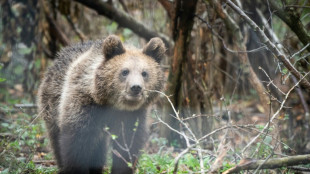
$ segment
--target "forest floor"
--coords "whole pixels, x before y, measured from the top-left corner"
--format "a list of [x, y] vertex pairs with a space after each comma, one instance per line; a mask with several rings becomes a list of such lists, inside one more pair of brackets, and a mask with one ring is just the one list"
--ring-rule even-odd
[[[25, 99], [20, 99], [22, 95], [15, 89], [0, 97], [5, 98], [5, 102], [0, 102], [0, 173], [32, 173], [36, 174], [43, 173], [53, 173], [57, 172], [56, 164], [49, 147], [43, 120], [37, 113], [35, 104], [32, 103]], [[175, 168], [175, 160], [184, 149], [178, 144], [169, 144], [167, 140], [158, 136], [158, 121], [153, 117], [150, 122], [151, 132], [150, 137], [140, 158], [137, 168], [137, 173], [172, 173]], [[246, 101], [238, 101], [228, 106], [232, 118], [235, 124], [242, 125], [246, 125], [255, 123], [256, 126], [262, 126], [268, 121], [262, 113], [262, 108], [254, 98]], [[199, 172], [201, 166], [196, 149], [185, 154], [179, 162], [178, 173]], [[206, 171], [210, 170], [210, 164], [215, 162], [219, 147], [204, 150], [207, 155], [203, 158], [204, 167]], [[216, 171], [220, 173], [236, 165], [237, 161], [231, 163], [229, 158], [222, 161], [221, 167]], [[241, 144], [245, 141], [249, 141], [249, 139], [242, 137], [244, 135], [234, 136], [234, 144]], [[226, 123], [228, 118], [218, 117], [216, 124], [220, 125]], [[270, 148], [266, 146], [261, 152], [263, 154], [270, 152]], [[281, 169], [281, 173], [295, 173], [288, 169]], [[213, 140], [218, 145], [222, 144], [219, 141]], [[214, 112], [217, 113], [219, 109], [214, 108]], [[264, 140], [265, 143], [270, 143], [269, 140]], [[111, 165], [111, 158], [107, 161]], [[105, 174], [110, 170], [107, 168]], [[233, 146], [238, 147], [238, 145]]]

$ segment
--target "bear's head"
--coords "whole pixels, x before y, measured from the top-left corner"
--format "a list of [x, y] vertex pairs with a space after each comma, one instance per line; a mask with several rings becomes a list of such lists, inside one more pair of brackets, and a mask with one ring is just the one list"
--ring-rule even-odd
[[159, 63], [165, 55], [166, 48], [162, 40], [158, 38], [152, 38], [142, 50], [132, 47], [128, 47], [123, 45], [117, 36], [112, 35], [106, 38], [103, 43], [103, 53], [104, 59], [96, 71], [95, 78], [95, 93], [92, 95], [96, 103], [103, 105], [107, 105], [120, 110], [133, 111], [146, 106], [154, 101], [158, 95], [158, 93], [150, 90], [155, 90], [160, 91], [163, 89], [164, 79], [163, 71]]

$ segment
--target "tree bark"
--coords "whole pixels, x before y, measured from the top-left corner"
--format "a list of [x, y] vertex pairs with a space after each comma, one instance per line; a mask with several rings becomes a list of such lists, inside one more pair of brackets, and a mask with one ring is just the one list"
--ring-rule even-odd
[[[181, 89], [184, 64], [188, 61], [186, 59], [188, 58], [187, 51], [190, 40], [190, 34], [193, 26], [194, 20], [194, 16], [196, 9], [197, 0], [187, 1], [182, 0], [178, 0], [174, 2], [174, 8], [175, 10], [174, 19], [172, 19], [172, 32], [175, 43], [168, 80], [167, 87], [168, 91], [167, 92], [168, 95], [173, 95], [172, 101], [177, 110], [180, 110], [180, 100], [181, 102], [180, 93], [180, 89]], [[177, 121], [173, 119], [174, 118], [169, 115], [173, 113], [170, 105], [166, 104], [164, 107], [164, 121], [174, 127], [177, 127]], [[170, 135], [171, 133], [167, 127], [163, 126], [161, 130], [160, 135], [166, 137], [171, 140], [173, 135]]]
[[41, 2], [44, 11], [47, 22], [50, 24], [51, 30], [54, 32], [51, 32], [51, 35], [54, 35], [60, 42], [63, 46], [66, 46], [70, 44], [70, 40], [66, 35], [60, 28], [56, 21], [55, 21], [51, 15], [50, 11], [49, 11], [47, 6], [46, 5], [44, 1], [42, 1], [42, 4]]

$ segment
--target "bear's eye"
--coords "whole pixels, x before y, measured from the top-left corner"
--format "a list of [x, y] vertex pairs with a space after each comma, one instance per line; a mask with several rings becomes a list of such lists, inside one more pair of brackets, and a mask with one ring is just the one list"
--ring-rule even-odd
[[143, 77], [147, 77], [148, 75], [148, 73], [144, 71], [143, 70], [142, 75]]
[[129, 74], [129, 70], [123, 70], [122, 72], [122, 76], [127, 76]]

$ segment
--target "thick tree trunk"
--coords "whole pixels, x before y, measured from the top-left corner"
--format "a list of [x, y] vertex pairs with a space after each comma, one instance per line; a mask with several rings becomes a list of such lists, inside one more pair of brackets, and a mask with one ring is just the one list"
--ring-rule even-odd
[[[194, 16], [196, 9], [197, 0], [190, 1], [180, 0], [176, 0], [173, 5], [175, 14], [173, 15], [172, 24], [172, 32], [175, 43], [171, 64], [171, 68], [169, 74], [167, 88], [168, 88], [167, 95], [173, 95], [171, 99], [173, 103], [177, 110], [180, 110], [181, 102], [182, 101], [180, 93], [183, 78], [184, 74], [183, 75], [184, 64], [187, 63], [188, 56], [187, 52], [190, 39], [190, 35], [193, 25], [194, 20]], [[174, 115], [174, 114], [170, 105], [166, 104], [164, 107], [164, 121], [173, 126], [173, 127], [177, 127], [177, 122], [170, 114]], [[170, 140], [177, 138], [173, 136], [170, 130], [163, 125], [161, 130], [160, 135], [166, 137]]]

